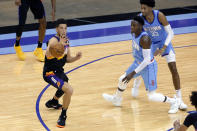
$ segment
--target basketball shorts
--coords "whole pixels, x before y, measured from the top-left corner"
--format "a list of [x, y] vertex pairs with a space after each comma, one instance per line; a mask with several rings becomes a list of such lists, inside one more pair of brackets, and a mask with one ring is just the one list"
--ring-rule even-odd
[[43, 74], [43, 77], [46, 82], [55, 87], [58, 89], [62, 89], [62, 87], [64, 84], [64, 82], [68, 82], [69, 79], [68, 78], [63, 72], [61, 73], [60, 73], [47, 72]]
[[[165, 51], [162, 55], [162, 57], [165, 57], [167, 62], [167, 63], [174, 62], [176, 61], [174, 48], [173, 47], [171, 42], [170, 42]], [[164, 43], [160, 42], [156, 43], [154, 45], [154, 42], [151, 46], [151, 50], [153, 53], [154, 54], [157, 49], [161, 49], [162, 48]]]
[[18, 10], [19, 22], [20, 25], [24, 25], [27, 17], [27, 13], [29, 9], [30, 7], [30, 9], [33, 14], [35, 19], [41, 19], [45, 16], [45, 12], [44, 7], [41, 1], [42, 0], [21, 0], [21, 5], [20, 5]]
[[[151, 50], [153, 53], [154, 54], [157, 49], [161, 49], [164, 45], [163, 44], [165, 43], [161, 43], [164, 41], [160, 41], [162, 42], [154, 43], [151, 45]], [[175, 54], [174, 49], [171, 42], [170, 42], [165, 51], [162, 55], [163, 56], [168, 55], [171, 50], [172, 50]]]
[[[150, 64], [141, 71], [133, 76], [135, 77], [133, 78], [140, 76], [143, 78], [144, 83], [146, 90], [150, 92], [151, 91], [153, 91], [157, 89], [157, 72], [158, 66], [157, 68], [157, 63], [154, 59], [154, 62]], [[126, 75], [127, 75], [135, 70], [139, 65], [137, 62], [138, 61], [134, 61], [132, 65], [126, 70]]]

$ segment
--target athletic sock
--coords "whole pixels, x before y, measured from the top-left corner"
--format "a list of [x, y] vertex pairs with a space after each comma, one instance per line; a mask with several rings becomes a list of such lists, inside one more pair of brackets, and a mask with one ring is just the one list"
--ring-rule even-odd
[[42, 47], [42, 43], [39, 41], [38, 40], [38, 44], [37, 48], [41, 48]]
[[15, 42], [15, 46], [19, 46], [20, 44], [20, 40], [16, 40]]
[[62, 108], [61, 116], [64, 117], [68, 116], [66, 115], [67, 113], [67, 109]]
[[181, 89], [177, 90], [176, 91], [176, 95], [177, 97], [182, 99]]

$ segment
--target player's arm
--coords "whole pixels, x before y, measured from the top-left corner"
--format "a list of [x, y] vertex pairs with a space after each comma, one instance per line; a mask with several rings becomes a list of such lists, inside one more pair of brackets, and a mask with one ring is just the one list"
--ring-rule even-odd
[[71, 56], [70, 46], [69, 48], [68, 46], [67, 51], [67, 63], [71, 63], [78, 60], [82, 57], [82, 53], [80, 52], [77, 53], [76, 56], [72, 57], [74, 56]]
[[144, 59], [141, 63], [135, 70], [134, 72], [137, 73], [144, 69], [149, 63], [150, 65], [151, 59], [151, 51], [150, 47], [151, 45], [151, 41], [150, 37], [149, 37], [147, 35], [143, 36], [140, 40], [140, 44], [142, 47], [142, 51]]
[[50, 46], [54, 44], [57, 44], [58, 40], [57, 39], [53, 37], [53, 38], [50, 39], [48, 43], [48, 45], [46, 51], [46, 56], [49, 60], [51, 58], [55, 56], [52, 56], [50, 52], [49, 51]]
[[124, 82], [128, 83], [135, 74], [141, 71], [148, 65], [151, 63], [151, 51], [150, 47], [151, 45], [151, 41], [150, 37], [149, 37], [147, 35], [143, 36], [140, 40], [140, 44], [142, 47], [143, 48], [142, 51], [144, 59], [138, 67], [132, 72], [126, 76], [123, 80], [123, 82]]
[[56, 0], [51, 0], [52, 10], [51, 14], [52, 16], [52, 20], [55, 21], [55, 17], [56, 7]]
[[178, 120], [176, 120], [173, 125], [174, 125], [174, 130], [177, 131], [185, 131], [189, 128], [183, 124], [181, 125], [180, 126], [180, 121]]
[[159, 16], [158, 17], [160, 22], [164, 27], [164, 28], [167, 33], [168, 34], [164, 44], [164, 47], [161, 49], [164, 51], [171, 41], [174, 35], [174, 33], [170, 25], [167, 20], [166, 16], [161, 12], [159, 12]]
[[75, 55], [77, 56], [72, 57], [74, 56], [71, 56], [71, 53], [69, 45], [69, 40], [66, 36], [65, 38], [65, 35], [60, 35], [60, 43], [62, 43], [66, 49], [65, 50], [65, 54], [67, 54], [67, 63], [71, 63], [81, 58], [82, 54], [83, 53], [79, 52]]

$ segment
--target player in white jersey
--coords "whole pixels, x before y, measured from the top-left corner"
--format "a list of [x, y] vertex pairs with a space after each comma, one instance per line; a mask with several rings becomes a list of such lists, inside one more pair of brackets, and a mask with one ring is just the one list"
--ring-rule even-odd
[[[140, 0], [141, 8], [141, 12], [140, 16], [142, 16], [144, 20], [145, 24], [143, 27], [143, 29], [147, 32], [151, 39], [153, 43], [151, 47], [151, 49], [153, 53], [155, 56], [160, 55], [163, 57], [165, 57], [168, 64], [169, 69], [172, 75], [172, 78], [175, 90], [176, 90], [176, 94], [175, 97], [177, 97], [179, 101], [179, 109], [185, 110], [187, 109], [187, 105], [183, 102], [182, 98], [180, 82], [179, 74], [177, 70], [176, 63], [175, 54], [171, 41], [174, 35], [174, 33], [164, 14], [161, 12], [157, 10], [153, 10], [153, 7], [155, 7], [155, 0]], [[138, 78], [134, 80], [134, 84], [132, 90], [132, 94], [135, 98], [138, 94], [138, 89], [140, 85], [140, 78]]]
[[122, 98], [122, 94], [125, 89], [126, 89], [127, 85], [128, 82], [133, 78], [140, 76], [142, 77], [147, 91], [148, 93], [148, 98], [150, 101], [163, 102], [170, 103], [171, 107], [168, 113], [176, 113], [178, 110], [178, 102], [176, 98], [171, 98], [159, 93], [156, 93], [157, 85], [157, 63], [154, 59], [152, 52], [150, 48], [152, 43], [150, 38], [146, 32], [142, 31], [144, 23], [144, 21], [142, 17], [138, 16], [134, 17], [134, 18], [131, 23], [132, 43], [132, 49], [134, 60], [134, 61], [131, 65], [119, 79], [118, 88], [115, 94], [113, 95], [106, 94], [104, 93], [103, 95], [104, 99], [110, 102], [116, 106], [121, 106]]

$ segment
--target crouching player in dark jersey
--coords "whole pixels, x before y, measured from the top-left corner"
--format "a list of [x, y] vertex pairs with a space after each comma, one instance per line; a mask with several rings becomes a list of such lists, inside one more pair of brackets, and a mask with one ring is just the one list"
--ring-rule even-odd
[[196, 111], [191, 112], [189, 115], [188, 114], [183, 123], [184, 124], [180, 124], [180, 120], [176, 120], [174, 123], [174, 131], [186, 131], [192, 124], [195, 129], [195, 131], [197, 131], [197, 91], [193, 91], [191, 94], [190, 99], [191, 104], [196, 107], [195, 108]]
[[[62, 111], [57, 122], [57, 127], [63, 128], [65, 126], [65, 122], [67, 117], [66, 113], [70, 102], [73, 91], [72, 87], [71, 86], [68, 82], [68, 77], [64, 74], [64, 70], [63, 67], [66, 63], [70, 63], [76, 61], [80, 59], [82, 55], [81, 52], [78, 52], [75, 57], [72, 57], [70, 52], [68, 39], [66, 38], [67, 25], [66, 21], [63, 19], [58, 19], [56, 22], [56, 28], [57, 34], [50, 39], [48, 43], [48, 46], [46, 51], [44, 67], [43, 72], [43, 77], [46, 82], [57, 88], [54, 98], [45, 103], [48, 108], [56, 108], [54, 109], [62, 108]], [[63, 106], [59, 104], [58, 100], [62, 95], [63, 97]]]

